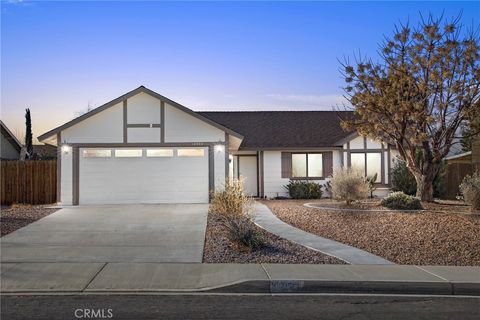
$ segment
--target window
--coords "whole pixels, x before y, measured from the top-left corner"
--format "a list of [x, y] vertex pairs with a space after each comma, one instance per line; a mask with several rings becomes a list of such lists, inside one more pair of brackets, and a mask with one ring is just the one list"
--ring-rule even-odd
[[351, 167], [359, 170], [365, 173], [365, 153], [352, 153], [351, 156]]
[[377, 152], [373, 152], [369, 153], [351, 153], [350, 157], [351, 163], [351, 167], [356, 168], [364, 172], [364, 175], [368, 177], [372, 177], [377, 173], [377, 178], [375, 182], [380, 184], [381, 180], [381, 168], [382, 162], [381, 157], [381, 153]]
[[115, 157], [142, 157], [142, 149], [116, 149], [115, 152]]
[[380, 183], [381, 181], [381, 154], [379, 153], [367, 153], [367, 169], [366, 173], [368, 177], [373, 177], [376, 173], [377, 177], [375, 181], [376, 183]]
[[83, 149], [82, 152], [82, 156], [85, 158], [100, 158], [111, 157], [111, 150], [109, 149]]
[[319, 178], [323, 177], [323, 158], [322, 154], [316, 153], [293, 153], [292, 156], [292, 177], [297, 178]]
[[146, 156], [149, 157], [173, 157], [173, 149], [147, 149], [146, 152]]
[[292, 177], [307, 177], [306, 155], [307, 154], [292, 154]]
[[177, 155], [180, 157], [203, 157], [204, 155], [204, 149], [178, 149], [177, 151]]

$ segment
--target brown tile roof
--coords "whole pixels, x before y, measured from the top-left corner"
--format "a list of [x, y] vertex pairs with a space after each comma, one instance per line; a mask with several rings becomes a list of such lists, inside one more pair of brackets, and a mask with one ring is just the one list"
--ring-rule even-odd
[[306, 148], [329, 147], [335, 146], [337, 142], [349, 136], [353, 132], [345, 132], [340, 126], [340, 119], [349, 118], [353, 116], [353, 112], [343, 111], [340, 112], [332, 111], [245, 111], [243, 112], [198, 112], [199, 114], [243, 135], [244, 139], [240, 148], [246, 149], [265, 148]]

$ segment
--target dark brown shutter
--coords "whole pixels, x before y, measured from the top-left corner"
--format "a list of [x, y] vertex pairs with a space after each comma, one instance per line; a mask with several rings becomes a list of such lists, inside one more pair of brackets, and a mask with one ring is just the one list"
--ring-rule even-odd
[[282, 152], [281, 155], [281, 177], [284, 178], [291, 178], [292, 172], [292, 154], [289, 152]]
[[333, 174], [333, 156], [332, 152], [327, 152], [323, 153], [323, 167], [324, 177], [326, 178]]

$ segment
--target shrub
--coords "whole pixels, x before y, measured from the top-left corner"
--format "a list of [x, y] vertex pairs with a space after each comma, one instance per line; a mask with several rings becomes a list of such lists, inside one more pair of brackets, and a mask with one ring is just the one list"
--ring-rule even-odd
[[288, 191], [291, 198], [296, 199], [318, 199], [322, 197], [322, 186], [319, 184], [314, 182], [306, 181], [290, 180], [288, 185], [284, 186]]
[[[406, 165], [405, 161], [399, 158], [396, 158], [391, 173], [392, 191], [401, 191], [409, 195], [416, 195], [416, 191], [417, 187], [415, 177], [411, 174]], [[442, 163], [441, 167], [437, 175], [434, 180], [433, 185], [433, 193], [434, 197], [441, 197], [445, 195], [446, 191], [445, 177], [446, 173], [446, 164]]]
[[373, 176], [369, 176], [366, 178], [366, 182], [368, 183], [369, 192], [370, 194], [370, 198], [374, 198], [374, 194], [373, 194], [376, 189], [377, 189], [376, 184], [377, 178], [378, 176], [376, 172]]
[[261, 237], [258, 233], [257, 229], [252, 220], [253, 204], [252, 198], [246, 195], [243, 190], [243, 180], [228, 180], [225, 184], [224, 190], [216, 192], [212, 194], [212, 202], [209, 209], [210, 213], [215, 214], [221, 217], [222, 223], [225, 226], [229, 240], [236, 244], [242, 250], [247, 249], [251, 251], [263, 246], [263, 242]]
[[214, 192], [212, 195], [212, 199], [210, 207], [210, 212], [224, 216], [231, 216], [236, 217], [244, 215], [248, 215], [253, 207], [253, 200], [243, 192], [243, 179], [238, 180], [227, 180], [224, 186], [224, 190]]
[[472, 206], [472, 211], [480, 210], [480, 172], [476, 171], [473, 175], [466, 175], [459, 187], [460, 191], [462, 194], [465, 202]]
[[421, 203], [419, 199], [410, 195], [408, 195], [400, 191], [398, 191], [389, 194], [386, 198], [382, 199], [381, 205], [386, 207], [390, 209], [399, 210], [418, 210], [422, 209]]
[[222, 221], [228, 232], [227, 237], [228, 235], [229, 240], [236, 244], [240, 249], [245, 250], [252, 251], [262, 247], [263, 245], [263, 239], [259, 234], [253, 222], [250, 218], [246, 217], [239, 217], [233, 218], [226, 218]]
[[351, 168], [342, 167], [334, 170], [333, 175], [331, 181], [332, 195], [334, 199], [342, 200], [346, 201], [347, 205], [350, 205], [353, 201], [358, 200], [366, 199], [368, 196], [369, 186], [361, 171]]

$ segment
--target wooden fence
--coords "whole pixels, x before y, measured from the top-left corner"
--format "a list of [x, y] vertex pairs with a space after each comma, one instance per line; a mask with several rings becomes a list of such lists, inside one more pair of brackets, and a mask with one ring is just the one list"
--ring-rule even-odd
[[472, 174], [473, 170], [472, 164], [468, 163], [448, 163], [446, 175], [446, 198], [451, 199], [455, 199], [456, 196], [460, 194], [459, 187], [464, 177], [468, 174]]
[[56, 160], [40, 161], [35, 161], [1, 161], [1, 186], [1, 205], [8, 205], [13, 203], [36, 204], [48, 204], [57, 202], [57, 182], [56, 184], [57, 177]]

